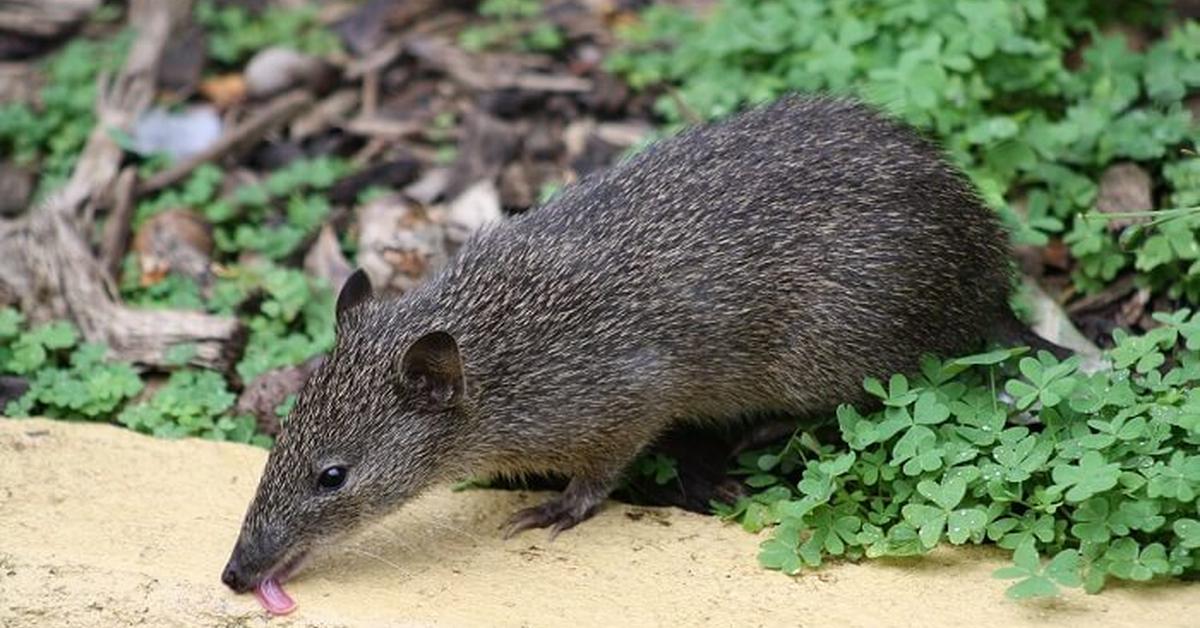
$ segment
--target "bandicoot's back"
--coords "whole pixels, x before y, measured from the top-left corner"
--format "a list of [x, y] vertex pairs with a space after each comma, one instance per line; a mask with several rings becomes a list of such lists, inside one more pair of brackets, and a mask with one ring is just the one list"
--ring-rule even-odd
[[439, 311], [473, 334], [458, 339], [465, 345], [478, 344], [474, 357], [519, 372], [542, 372], [534, 381], [508, 380], [502, 386], [515, 396], [533, 386], [557, 398], [604, 397], [613, 385], [653, 389], [656, 413], [678, 418], [702, 413], [722, 416], [755, 406], [817, 413], [860, 397], [862, 377], [911, 370], [922, 352], [949, 355], [972, 348], [1008, 313], [1009, 259], [1006, 235], [960, 173], [945, 163], [937, 149], [914, 133], [853, 102], [793, 97], [720, 123], [688, 131], [570, 189], [544, 207], [482, 235], [464, 250], [461, 261], [425, 293]]

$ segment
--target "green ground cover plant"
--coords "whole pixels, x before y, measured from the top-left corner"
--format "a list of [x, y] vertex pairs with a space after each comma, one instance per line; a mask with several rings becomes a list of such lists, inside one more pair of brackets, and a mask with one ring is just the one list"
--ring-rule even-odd
[[219, 6], [211, 0], [203, 0], [196, 5], [194, 14], [196, 22], [203, 27], [208, 35], [208, 51], [210, 58], [221, 64], [233, 66], [245, 61], [257, 51], [272, 46], [284, 46], [317, 56], [327, 55], [341, 50], [341, 45], [336, 36], [319, 22], [317, 5], [281, 6], [269, 5], [259, 14], [235, 4]]
[[[235, 397], [219, 372], [200, 369], [186, 369], [173, 372], [164, 384], [142, 399], [146, 387], [138, 371], [129, 364], [107, 360], [105, 346], [81, 342], [78, 330], [69, 323], [59, 321], [31, 326], [17, 310], [0, 308], [0, 374], [26, 377], [29, 390], [2, 408], [5, 416], [47, 416], [66, 420], [115, 421], [132, 429], [166, 437], [194, 436], [269, 446], [272, 439], [256, 432], [253, 417], [234, 416], [230, 413]], [[186, 362], [186, 347], [180, 347], [180, 362]]]
[[[760, 563], [788, 573], [819, 567], [828, 559], [920, 555], [945, 542], [956, 545], [990, 542], [1014, 552], [1015, 566], [998, 570], [997, 577], [1019, 579], [1007, 592], [1013, 598], [1058, 594], [1059, 587], [1081, 587], [1097, 593], [1109, 579], [1139, 580], [1200, 574], [1200, 393], [1200, 315], [1185, 311], [1155, 317], [1164, 325], [1143, 336], [1120, 336], [1109, 356], [1114, 369], [1090, 374], [1080, 373], [1078, 357], [1060, 362], [1046, 352], [1031, 357], [1021, 347], [945, 361], [928, 356], [915, 377], [895, 375], [886, 383], [869, 378], [864, 387], [884, 408], [864, 415], [848, 404], [836, 412], [837, 438], [822, 444], [810, 433], [798, 432], [781, 451], [750, 452], [739, 457], [738, 470], [755, 494], [717, 512], [753, 532], [773, 525], [773, 537], [761, 544]], [[1051, 558], [1043, 568], [1039, 556]]]
[[565, 43], [564, 35], [555, 24], [540, 18], [543, 4], [537, 0], [485, 0], [479, 4], [478, 11], [481, 16], [490, 19], [487, 23], [465, 28], [459, 35], [459, 43], [463, 48], [476, 52], [494, 48], [512, 47], [527, 51], [553, 52], [562, 48]]
[[[223, 173], [213, 165], [199, 168], [183, 183], [141, 203], [136, 211], [135, 225], [164, 210], [181, 207], [191, 208], [213, 225], [218, 261], [225, 262], [207, 292], [195, 281], [175, 273], [147, 288], [140, 285], [140, 273], [132, 253], [125, 261], [121, 292], [128, 301], [149, 307], [162, 306], [202, 308], [214, 313], [241, 316], [251, 332], [244, 354], [235, 372], [246, 381], [269, 370], [298, 363], [330, 349], [333, 343], [332, 290], [283, 263], [322, 225], [332, 209], [322, 193], [351, 169], [341, 160], [323, 157], [293, 162], [260, 182], [240, 186], [226, 196], [217, 196]], [[239, 255], [252, 252], [259, 259], [246, 263], [236, 261]]]
[[124, 57], [131, 38], [127, 34], [106, 40], [75, 39], [45, 63], [45, 84], [39, 91], [36, 103], [0, 104], [0, 153], [11, 155], [16, 164], [36, 170], [40, 175], [37, 195], [43, 195], [65, 183], [95, 123], [94, 111], [98, 78], [101, 72], [114, 72]]
[[1200, 87], [1200, 22], [1188, 21], [1173, 25], [1167, 35], [1136, 51], [1124, 33], [1103, 29], [1115, 23], [1146, 29], [1161, 27], [1167, 2], [1113, 3], [1084, 0], [921, 0], [802, 2], [764, 0], [753, 2], [722, 2], [707, 19], [669, 7], [651, 7], [625, 33], [627, 50], [610, 58], [610, 66], [636, 87], [673, 86], [656, 107], [673, 128], [696, 119], [716, 117], [790, 91], [857, 94], [936, 136], [1014, 229], [1017, 242], [1041, 245], [1062, 237], [1079, 263], [1073, 278], [1080, 291], [1097, 292], [1124, 270], [1135, 269], [1139, 283], [1193, 303], [1200, 299], [1200, 250], [1195, 213], [1123, 248], [1106, 221], [1091, 214], [1100, 173], [1114, 162], [1133, 161], [1150, 171], [1162, 191], [1161, 208], [1185, 208], [1200, 205], [1200, 164], [1193, 155], [1198, 132], [1182, 102], [1190, 90]]
[[[1200, 23], [1183, 21], [1149, 42], [1134, 42], [1112, 24], [1150, 31], [1162, 28], [1166, 2], [1112, 4], [1079, 0], [921, 0], [721, 2], [707, 17], [656, 5], [625, 31], [626, 51], [609, 59], [609, 66], [636, 87], [661, 90], [656, 106], [670, 130], [793, 91], [856, 94], [934, 135], [1011, 225], [1016, 242], [1043, 245], [1060, 238], [1078, 261], [1071, 278], [1079, 292], [1097, 292], [1122, 273], [1135, 272], [1136, 282], [1186, 309], [1200, 298], [1200, 162], [1193, 150], [1200, 133], [1182, 102], [1200, 83]], [[836, 429], [824, 442], [800, 430], [782, 450], [747, 453], [737, 463], [752, 495], [717, 512], [753, 531], [774, 528], [759, 556], [762, 565], [792, 574], [832, 559], [926, 554], [939, 544], [993, 543], [1013, 552], [1014, 564], [995, 574], [1015, 581], [1007, 593], [1014, 598], [1054, 595], [1064, 586], [1097, 592], [1111, 579], [1140, 580], [1200, 574], [1200, 390], [1200, 328], [1196, 314], [1183, 310], [1154, 315], [1160, 325], [1142, 337], [1115, 332], [1110, 371], [1082, 374], [1077, 361], [1005, 350], [947, 361], [927, 357], [918, 375], [864, 383], [884, 409], [865, 414], [845, 405], [837, 412]], [[1093, 212], [1101, 172], [1118, 162], [1135, 162], [1153, 176], [1158, 205], [1123, 217]], [[1108, 224], [1117, 217], [1147, 220], [1116, 235]]]

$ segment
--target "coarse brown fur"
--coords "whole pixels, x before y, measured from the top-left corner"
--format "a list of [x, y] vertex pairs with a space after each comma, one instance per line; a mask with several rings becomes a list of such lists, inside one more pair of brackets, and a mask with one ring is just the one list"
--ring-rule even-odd
[[[230, 585], [243, 591], [301, 555], [315, 543], [395, 508], [434, 482], [464, 474], [558, 472], [573, 478], [560, 498], [514, 517], [514, 529], [537, 526], [565, 528], [591, 515], [631, 459], [667, 428], [688, 421], [728, 423], [761, 413], [815, 416], [831, 412], [840, 402], [864, 402], [863, 378], [913, 370], [922, 354], [963, 353], [1009, 325], [1010, 262], [1006, 234], [963, 176], [918, 134], [855, 102], [817, 97], [790, 97], [721, 122], [688, 130], [567, 189], [545, 206], [477, 234], [443, 273], [397, 301], [344, 293], [335, 351], [305, 386], [275, 446], [231, 560]], [[316, 475], [331, 464], [348, 468], [348, 482], [335, 492], [318, 489]]]

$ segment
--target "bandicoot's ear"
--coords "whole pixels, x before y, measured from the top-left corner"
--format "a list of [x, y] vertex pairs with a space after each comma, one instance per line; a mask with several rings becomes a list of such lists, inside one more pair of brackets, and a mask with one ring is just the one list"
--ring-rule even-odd
[[359, 268], [352, 273], [344, 283], [337, 299], [335, 311], [339, 323], [345, 312], [363, 302], [372, 296], [372, 288], [369, 277], [363, 269]]
[[414, 341], [404, 353], [399, 365], [401, 385], [436, 409], [448, 409], [456, 405], [462, 400], [464, 389], [463, 365], [458, 345], [453, 336], [443, 331], [435, 331], [426, 334]]

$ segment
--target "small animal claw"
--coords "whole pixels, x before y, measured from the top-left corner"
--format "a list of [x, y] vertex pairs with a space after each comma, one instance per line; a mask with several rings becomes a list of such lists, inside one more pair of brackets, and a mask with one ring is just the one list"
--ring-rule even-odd
[[541, 522], [543, 517], [540, 513], [540, 507], [533, 507], [519, 510], [512, 515], [507, 520], [501, 527], [504, 531], [503, 536], [506, 540], [525, 530], [536, 527], [542, 527], [547, 524]]
[[[508, 539], [523, 531], [534, 528], [541, 528], [552, 527], [556, 530], [559, 522], [570, 516], [557, 500], [552, 500], [538, 506], [521, 509], [514, 513], [507, 521], [503, 527], [505, 528], [504, 538]], [[574, 525], [575, 521], [569, 525]]]
[[502, 527], [505, 529], [504, 538], [508, 539], [525, 530], [533, 528], [550, 528], [550, 539], [554, 540], [560, 533], [575, 526], [590, 517], [595, 511], [598, 504], [578, 504], [563, 495], [537, 506], [521, 509], [514, 513]]

